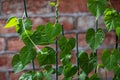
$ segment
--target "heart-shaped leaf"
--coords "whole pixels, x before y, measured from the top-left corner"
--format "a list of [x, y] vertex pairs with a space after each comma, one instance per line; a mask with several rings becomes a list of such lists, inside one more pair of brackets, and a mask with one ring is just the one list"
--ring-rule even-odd
[[110, 70], [114, 69], [115, 66], [116, 68], [119, 58], [120, 60], [120, 56], [118, 50], [113, 50], [113, 52], [111, 54], [109, 50], [104, 50], [104, 52], [102, 54], [102, 62], [107, 69]]
[[46, 47], [42, 49], [40, 53], [38, 53], [38, 61], [40, 66], [50, 64], [54, 64], [56, 59], [55, 54], [56, 56], [56, 54], [55, 50], [49, 47]]
[[30, 31], [32, 27], [32, 21], [29, 19], [27, 18], [24, 22], [20, 17], [18, 20], [18, 23], [16, 27], [16, 32], [19, 34], [20, 38], [22, 34], [25, 30]]
[[65, 53], [67, 52], [63, 53], [61, 53], [60, 56], [60, 60], [62, 61], [63, 65], [65, 65], [69, 63], [72, 56], [73, 55], [69, 52]]
[[66, 37], [62, 36], [59, 40], [58, 45], [59, 43], [59, 46], [62, 51], [63, 52], [67, 52], [71, 51], [74, 47], [75, 45], [75, 39], [73, 38], [71, 38], [67, 40]]
[[29, 47], [25, 46], [20, 50], [20, 60], [21, 60], [23, 65], [26, 65], [36, 58], [36, 50], [32, 48], [27, 48]]
[[[93, 57], [91, 58], [92, 57], [89, 58], [87, 53], [85, 52], [81, 52], [80, 54], [79, 52], [78, 60], [80, 64], [81, 69], [88, 75], [93, 69], [94, 68], [94, 64], [97, 62], [95, 62]], [[96, 58], [96, 57], [95, 56], [95, 58]]]
[[7, 22], [4, 28], [9, 28], [14, 27], [18, 24], [17, 17], [13, 16], [14, 17], [10, 17]]
[[35, 75], [35, 72], [31, 71], [28, 72], [21, 75], [23, 76], [20, 76], [19, 80], [36, 80], [37, 79]]
[[81, 71], [79, 77], [80, 80], [89, 80], [88, 76], [87, 75], [84, 71]]
[[56, 37], [61, 33], [62, 27], [60, 24], [55, 24], [49, 23], [45, 25], [42, 25], [38, 26], [36, 30], [33, 34], [32, 37], [31, 37], [34, 42], [39, 45], [39, 44], [42, 45], [47, 45], [53, 43], [54, 43]]
[[13, 56], [12, 62], [12, 66], [15, 73], [17, 73], [23, 70], [25, 67], [22, 63], [18, 54], [17, 54]]
[[88, 0], [87, 7], [88, 5], [88, 8], [93, 15], [96, 16], [97, 20], [102, 13], [103, 13], [106, 8], [107, 2], [107, 0]]
[[109, 8], [105, 10], [104, 15], [104, 21], [106, 26], [109, 32], [110, 31], [113, 29], [117, 29], [115, 28], [120, 27], [120, 16], [118, 12], [112, 8]]
[[64, 76], [67, 78], [72, 77], [77, 71], [77, 66], [71, 66], [73, 65], [69, 66], [66, 66], [64, 70]]
[[32, 42], [31, 36], [34, 34], [30, 31], [26, 30], [22, 33], [22, 39], [26, 46], [30, 48], [34, 47], [33, 40]]
[[91, 80], [101, 80], [101, 78], [97, 75], [99, 74], [94, 74], [88, 79]]
[[90, 28], [90, 30], [89, 28], [86, 34], [86, 41], [90, 47], [93, 51], [94, 52], [95, 52], [97, 48], [101, 45], [105, 37], [104, 31], [103, 30], [99, 28], [99, 30], [98, 28], [96, 32], [95, 33], [94, 29]]
[[114, 69], [114, 71], [115, 75], [113, 80], [120, 80], [120, 66], [116, 66]]
[[41, 71], [36, 73], [36, 78], [37, 76], [38, 80], [44, 80], [44, 73]]

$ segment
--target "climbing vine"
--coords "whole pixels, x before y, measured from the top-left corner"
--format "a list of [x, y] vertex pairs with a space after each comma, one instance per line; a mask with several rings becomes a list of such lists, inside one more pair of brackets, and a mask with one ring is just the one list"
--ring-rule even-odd
[[[26, 69], [27, 65], [29, 65], [32, 61], [33, 69], [25, 73], [20, 76], [19, 80], [52, 80], [52, 74], [56, 74], [56, 80], [58, 80], [58, 76], [63, 75], [64, 75], [63, 79], [61, 80], [72, 80], [76, 78], [75, 76], [77, 73], [77, 79], [80, 80], [101, 80], [101, 77], [99, 77], [98, 69], [100, 68], [107, 69], [107, 71], [113, 71], [114, 75], [113, 80], [120, 80], [120, 67], [119, 63], [120, 59], [120, 54], [118, 41], [120, 37], [120, 15], [118, 11], [114, 9], [114, 8], [110, 2], [110, 0], [109, 1], [105, 0], [88, 0], [87, 5], [88, 8], [91, 13], [91, 14], [95, 16], [95, 24], [96, 24], [95, 28], [91, 28], [87, 30], [86, 35], [86, 41], [89, 47], [90, 47], [92, 51], [89, 56], [88, 53], [84, 51], [79, 51], [78, 48], [78, 34], [80, 33], [76, 33], [76, 39], [74, 38], [66, 38], [64, 35], [64, 28], [59, 22], [59, 15], [58, 10], [59, 4], [59, 0], [55, 2], [50, 2], [50, 5], [54, 7], [56, 15], [55, 20], [56, 18], [55, 23], [48, 22], [47, 24], [37, 26], [36, 30], [32, 31], [32, 22], [29, 18], [27, 14], [26, 4], [25, 0], [23, 0], [24, 2], [24, 10], [25, 12], [22, 18], [18, 18], [15, 16], [10, 17], [6, 23], [6, 24], [4, 28], [8, 28], [15, 27], [19, 37], [24, 43], [25, 45], [20, 51], [19, 53], [14, 55], [12, 61], [12, 66], [15, 73], [21, 72], [22, 71]], [[98, 26], [100, 16], [104, 16], [104, 22], [108, 32], [114, 30], [116, 34], [116, 39], [115, 48], [111, 51], [107, 49], [103, 50], [101, 58], [102, 62], [100, 65], [97, 60], [98, 60], [97, 56], [98, 52], [97, 51], [100, 46], [103, 42], [105, 38], [105, 31]], [[70, 60], [71, 60], [73, 47], [74, 49], [76, 44], [76, 49], [77, 65], [72, 64]], [[40, 70], [37, 70], [36, 71], [34, 62], [37, 58], [39, 65]], [[56, 50], [48, 45], [52, 44], [56, 45]], [[62, 64], [59, 67], [58, 64], [59, 57]], [[41, 45], [45, 47], [44, 48], [40, 48], [37, 46]], [[94, 72], [90, 77], [89, 75], [93, 70]], [[53, 68], [53, 65], [56, 65], [56, 68]], [[58, 54], [60, 55], [58, 58]]]

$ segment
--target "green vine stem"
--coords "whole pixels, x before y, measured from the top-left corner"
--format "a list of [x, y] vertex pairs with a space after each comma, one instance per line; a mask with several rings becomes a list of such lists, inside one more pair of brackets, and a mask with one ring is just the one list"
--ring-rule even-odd
[[[31, 39], [27, 32], [26, 33], [26, 29], [23, 21], [23, 27], [27, 36], [30, 41], [34, 46], [37, 50], [38, 51], [40, 52], [41, 51], [37, 46]], [[23, 0], [24, 2], [24, 13], [26, 18], [28, 18], [27, 10], [26, 6], [26, 2], [27, 1]], [[35, 66], [34, 61], [32, 61], [33, 71], [35, 71]]]
[[[98, 19], [96, 19], [95, 22], [95, 31], [97, 31], [98, 27]], [[95, 57], [97, 57], [97, 48], [96, 51], [94, 53]], [[98, 73], [97, 66], [95, 69], [95, 73]], [[99, 62], [97, 61], [96, 61], [97, 63]]]
[[57, 0], [56, 5], [55, 4], [56, 10], [55, 9], [56, 13], [56, 22], [54, 23], [56, 23], [60, 22], [58, 20], [59, 13], [58, 9], [59, 5], [59, 0]]

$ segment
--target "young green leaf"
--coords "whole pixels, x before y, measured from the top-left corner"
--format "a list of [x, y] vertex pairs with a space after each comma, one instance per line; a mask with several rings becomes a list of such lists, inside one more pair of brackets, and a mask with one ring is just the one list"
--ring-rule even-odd
[[65, 65], [69, 63], [72, 56], [73, 55], [69, 52], [65, 53], [67, 52], [64, 52], [60, 54], [60, 60], [62, 61], [63, 65]]
[[102, 13], [103, 13], [107, 6], [107, 0], [88, 0], [87, 7], [88, 5], [88, 8], [93, 15], [97, 17], [96, 18], [97, 20]]
[[116, 29], [116, 33], [119, 38], [120, 38], [120, 27], [117, 27]]
[[119, 58], [120, 60], [120, 58], [118, 50], [113, 50], [112, 55], [109, 50], [104, 50], [103, 54], [102, 52], [102, 58], [101, 56], [102, 62], [107, 69], [110, 70], [114, 69], [115, 66], [116, 68]]
[[94, 29], [91, 28], [87, 30], [89, 31], [86, 32], [86, 41], [90, 47], [93, 51], [94, 53], [95, 51], [102, 43], [105, 37], [104, 31], [103, 30], [99, 28], [99, 30], [98, 28], [96, 32], [95, 33]]
[[47, 72], [42, 73], [44, 74], [44, 80], [52, 80], [51, 73], [50, 73], [46, 71]]
[[95, 33], [94, 29], [91, 28], [87, 30], [89, 31], [86, 32], [86, 41], [90, 47], [93, 51], [94, 53], [95, 51], [102, 43], [105, 37], [104, 31], [103, 30], [99, 28], [99, 30], [98, 28], [96, 32]]
[[81, 52], [78, 57], [78, 60], [80, 64], [81, 69], [88, 75], [92, 70], [93, 70], [95, 61], [93, 59], [95, 58], [89, 59], [89, 58], [87, 53], [85, 52]]
[[5, 28], [9, 28], [14, 27], [18, 24], [17, 17], [13, 16], [14, 17], [10, 17], [7, 22], [5, 26], [3, 27]]
[[114, 75], [114, 80], [119, 80], [120, 78], [120, 66], [116, 66], [115, 68], [114, 66], [114, 71], [115, 77]]
[[22, 34], [22, 39], [26, 46], [30, 48], [34, 47], [34, 44], [31, 42], [33, 42], [31, 38], [31, 37], [33, 34], [33, 33], [27, 30], [25, 30]]
[[88, 79], [91, 80], [101, 80], [101, 78], [97, 75], [99, 74], [94, 74]]
[[50, 2], [49, 4], [54, 7], [56, 4], [55, 2]]
[[22, 63], [18, 54], [17, 54], [13, 56], [12, 62], [12, 66], [15, 73], [17, 73], [23, 70], [25, 67]]
[[32, 48], [27, 48], [29, 47], [25, 46], [20, 50], [20, 60], [21, 60], [23, 65], [26, 65], [36, 58], [36, 50]]
[[109, 32], [110, 31], [113, 29], [117, 29], [115, 28], [120, 27], [120, 16], [118, 12], [112, 8], [109, 8], [105, 10], [104, 15], [104, 21], [106, 26]]
[[27, 18], [24, 22], [23, 24], [25, 25], [22, 27], [25, 27], [25, 30], [29, 30], [29, 32], [32, 28], [32, 21], [31, 20]]
[[81, 71], [79, 77], [80, 80], [89, 80], [88, 76], [87, 75], [84, 71]]
[[32, 27], [32, 21], [29, 19], [27, 18], [24, 22], [20, 17], [18, 20], [19, 23], [16, 25], [16, 31], [19, 35], [21, 37], [23, 32], [26, 31], [30, 31]]
[[61, 80], [72, 80], [72, 77], [67, 78], [65, 77]]
[[20, 76], [19, 80], [36, 80], [37, 79], [35, 75], [35, 72], [31, 71], [28, 72], [21, 75], [23, 76]]
[[38, 26], [36, 32], [35, 30], [32, 37], [31, 37], [34, 42], [39, 45], [46, 45], [54, 43], [56, 37], [61, 33], [62, 27], [60, 24], [55, 24], [55, 25], [51, 23], [47, 23], [46, 25], [42, 25]]
[[64, 70], [64, 76], [67, 78], [72, 77], [77, 71], [77, 66], [66, 66]]
[[36, 78], [37, 76], [38, 80], [44, 80], [44, 75], [42, 71], [36, 73]]
[[59, 66], [58, 70], [58, 74], [61, 75], [63, 73], [64, 67], [65, 66]]
[[16, 31], [19, 35], [21, 38], [21, 34], [22, 34], [24, 30], [23, 29], [23, 22], [21, 18], [18, 19], [18, 24], [16, 26]]
[[55, 57], [56, 53], [55, 50], [49, 47], [44, 47], [46, 48], [43, 48], [41, 53], [38, 53], [38, 61], [40, 66], [50, 64], [54, 64], [55, 62]]
[[74, 47], [75, 45], [75, 39], [74, 38], [70, 38], [67, 40], [63, 35], [59, 40], [58, 45], [59, 43], [59, 46], [62, 51], [63, 52], [67, 52], [71, 51]]

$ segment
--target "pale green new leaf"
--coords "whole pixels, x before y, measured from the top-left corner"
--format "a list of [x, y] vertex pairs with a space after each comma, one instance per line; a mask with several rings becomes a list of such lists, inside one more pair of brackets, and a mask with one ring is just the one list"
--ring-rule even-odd
[[56, 4], [55, 2], [50, 2], [49, 4], [54, 7]]
[[14, 27], [18, 24], [17, 19], [17, 17], [13, 16], [14, 17], [10, 17], [7, 22], [5, 26], [3, 27], [5, 28], [9, 28]]

